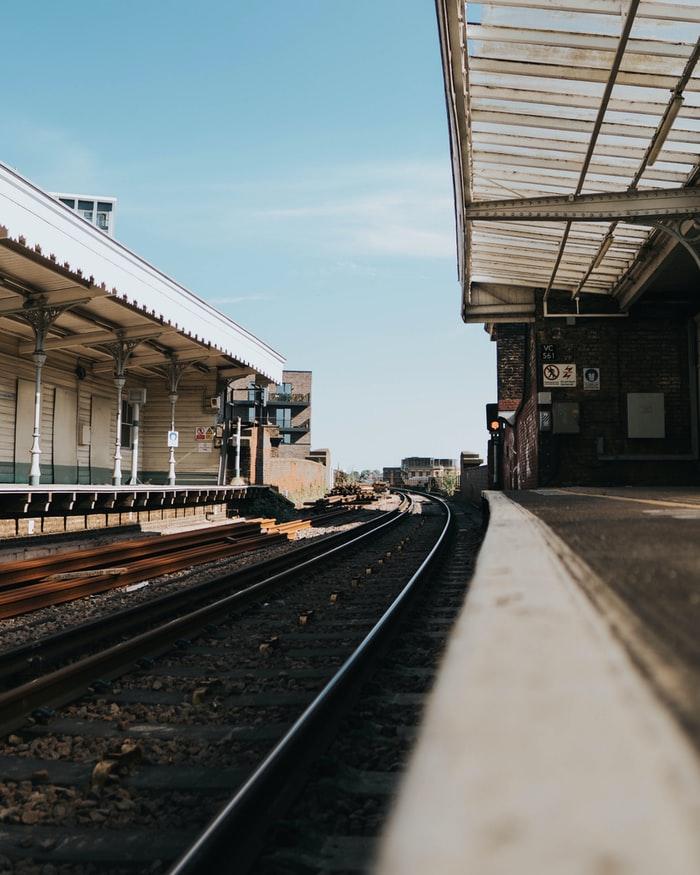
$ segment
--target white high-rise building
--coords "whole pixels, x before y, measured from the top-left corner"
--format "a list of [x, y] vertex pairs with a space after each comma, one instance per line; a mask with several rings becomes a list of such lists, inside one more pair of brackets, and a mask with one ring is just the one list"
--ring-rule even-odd
[[114, 238], [114, 231], [115, 211], [117, 199], [113, 197], [62, 193], [52, 193], [53, 196], [109, 236]]

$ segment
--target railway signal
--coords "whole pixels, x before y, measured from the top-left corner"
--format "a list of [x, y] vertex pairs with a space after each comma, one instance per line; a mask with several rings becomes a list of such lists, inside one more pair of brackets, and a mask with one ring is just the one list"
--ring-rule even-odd
[[488, 403], [486, 406], [486, 421], [487, 429], [491, 436], [500, 436], [503, 426], [503, 422], [498, 413], [498, 403]]

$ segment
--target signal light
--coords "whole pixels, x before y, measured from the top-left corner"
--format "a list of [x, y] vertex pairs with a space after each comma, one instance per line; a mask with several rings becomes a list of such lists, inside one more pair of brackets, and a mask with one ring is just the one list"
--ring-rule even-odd
[[486, 422], [487, 430], [493, 435], [500, 433], [502, 427], [502, 423], [498, 415], [498, 403], [490, 403], [486, 405]]

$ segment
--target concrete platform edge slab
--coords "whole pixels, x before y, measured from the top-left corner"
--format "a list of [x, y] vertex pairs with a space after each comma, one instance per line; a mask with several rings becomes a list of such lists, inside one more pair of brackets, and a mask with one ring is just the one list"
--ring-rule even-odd
[[690, 875], [700, 870], [700, 762], [686, 739], [554, 549], [545, 524], [500, 493], [485, 493], [492, 514], [468, 597], [452, 634], [415, 751], [381, 847], [378, 875], [413, 875], [439, 871], [440, 875], [536, 875]]

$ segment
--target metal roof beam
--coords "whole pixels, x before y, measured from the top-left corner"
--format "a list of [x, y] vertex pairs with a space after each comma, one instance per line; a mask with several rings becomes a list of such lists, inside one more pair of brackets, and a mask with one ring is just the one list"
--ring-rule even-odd
[[[571, 90], [567, 91], [544, 91], [535, 89], [508, 87], [502, 87], [495, 85], [474, 83], [471, 89], [471, 94], [475, 107], [485, 103], [490, 104], [494, 101], [500, 101], [511, 104], [553, 105], [558, 107], [596, 110], [599, 98], [590, 95], [575, 93]], [[656, 117], [664, 111], [666, 105], [663, 101], [639, 100], [627, 100], [612, 98], [608, 105], [608, 111], [636, 115]], [[700, 106], [683, 106], [678, 118], [700, 119]]]
[[[485, 106], [483, 110], [476, 101], [471, 116], [472, 122], [479, 122], [497, 125], [501, 130], [503, 126], [527, 127], [538, 129], [551, 129], [557, 131], [566, 131], [590, 133], [590, 120], [571, 117], [553, 112], [552, 115], [513, 111], [495, 111]], [[650, 135], [655, 130], [656, 124], [651, 121], [648, 125], [611, 122], [603, 122], [599, 134], [620, 137], [629, 137], [647, 141]], [[668, 141], [675, 141], [693, 145], [700, 144], [700, 131], [685, 129], [675, 126], [669, 134]], [[477, 129], [473, 134], [477, 136]]]

